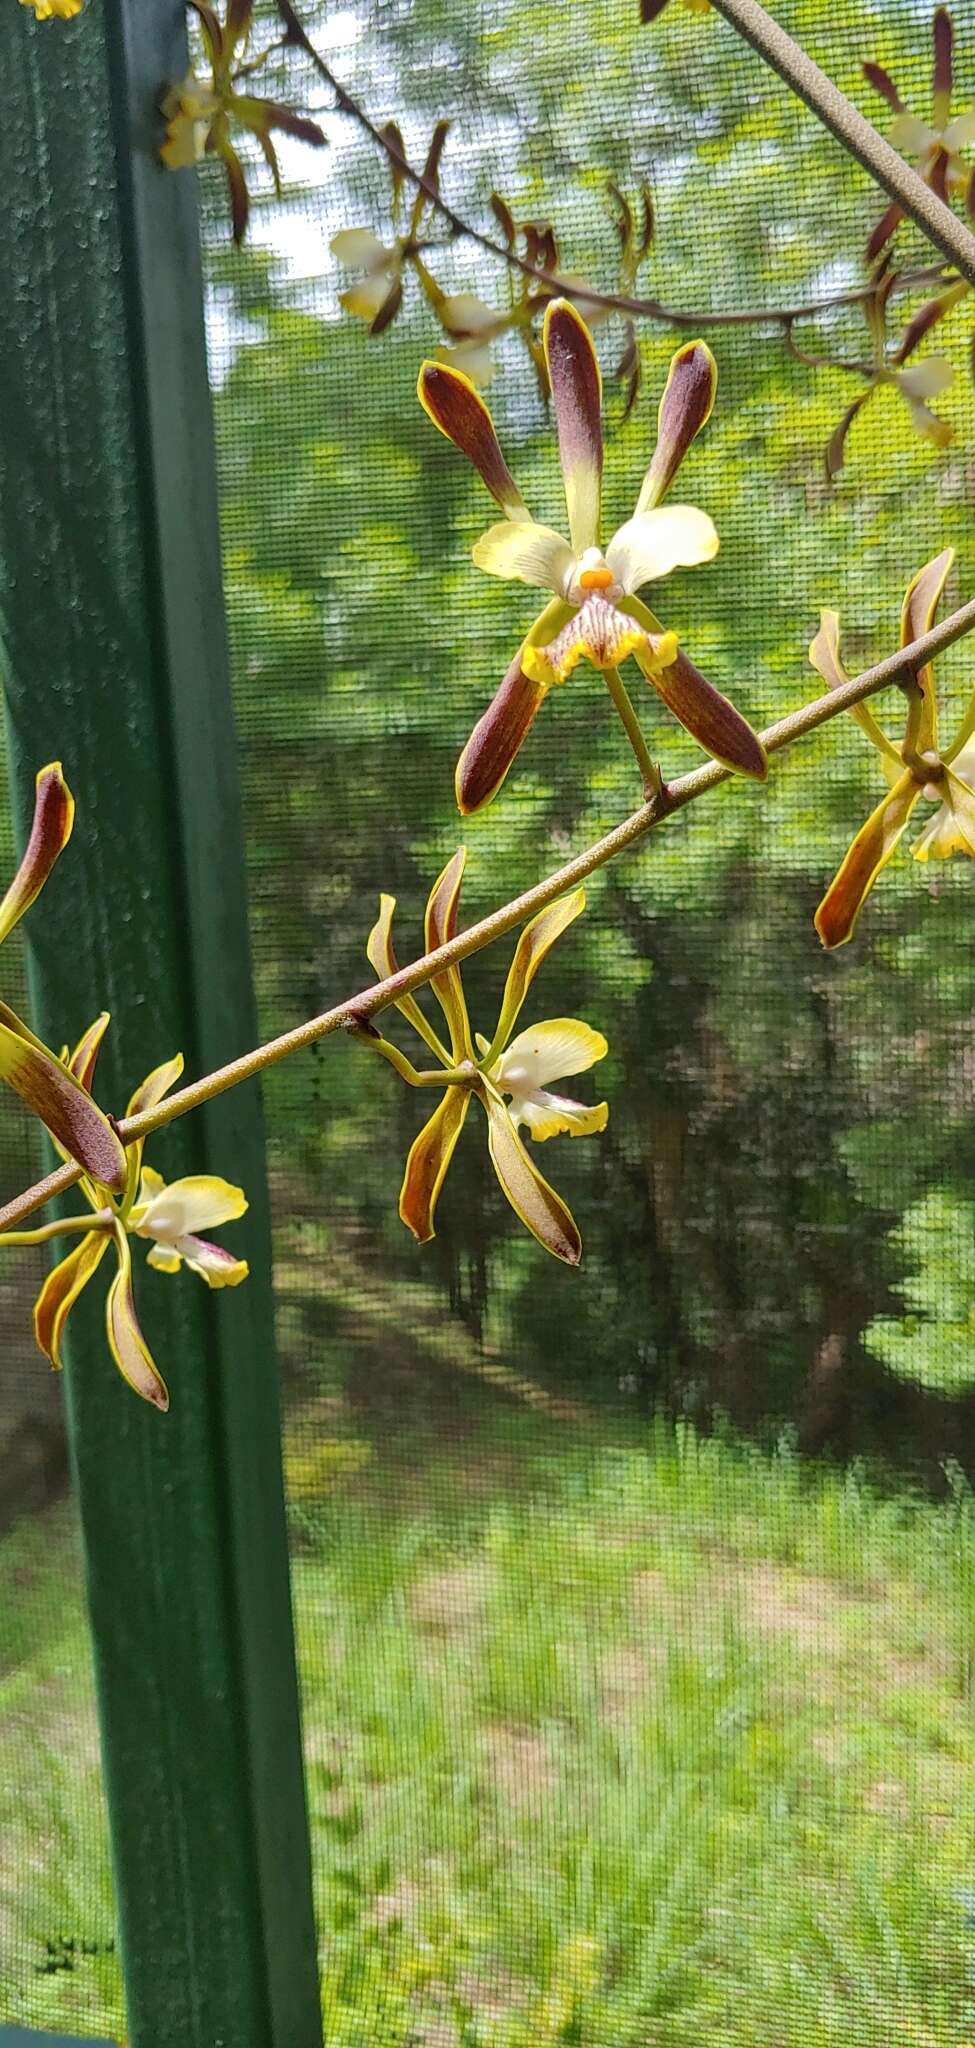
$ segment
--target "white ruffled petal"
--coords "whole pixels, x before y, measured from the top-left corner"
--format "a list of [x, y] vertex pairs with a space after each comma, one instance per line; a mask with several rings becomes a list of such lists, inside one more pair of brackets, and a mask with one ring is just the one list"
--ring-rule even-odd
[[382, 243], [372, 230], [365, 228], [351, 228], [338, 232], [332, 239], [330, 245], [331, 252], [342, 264], [362, 269], [368, 273], [388, 267], [394, 253]]
[[632, 595], [645, 583], [666, 576], [679, 566], [692, 566], [711, 560], [718, 552], [719, 538], [710, 516], [695, 507], [683, 505], [665, 505], [637, 515], [620, 527], [606, 550], [606, 561], [615, 578], [626, 593]]
[[224, 1223], [235, 1220], [244, 1214], [248, 1205], [243, 1190], [216, 1176], [198, 1175], [183, 1178], [160, 1188], [146, 1206], [136, 1233], [166, 1244], [174, 1244], [187, 1233], [215, 1228]]
[[604, 1036], [577, 1019], [561, 1018], [548, 1020], [527, 1028], [512, 1040], [492, 1069], [491, 1077], [502, 1091], [522, 1095], [530, 1094], [554, 1081], [586, 1071], [605, 1056], [608, 1049]]
[[575, 558], [569, 544], [556, 532], [530, 519], [503, 520], [487, 530], [474, 545], [472, 556], [475, 565], [487, 573], [509, 580], [518, 580], [553, 591], [559, 597], [572, 580]]
[[936, 131], [918, 118], [906, 112], [895, 116], [888, 132], [891, 145], [901, 153], [921, 158], [938, 143], [939, 138]]

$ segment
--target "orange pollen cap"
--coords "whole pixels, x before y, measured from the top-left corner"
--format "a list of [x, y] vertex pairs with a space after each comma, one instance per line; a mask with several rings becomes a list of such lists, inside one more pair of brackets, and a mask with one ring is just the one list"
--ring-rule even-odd
[[608, 588], [614, 580], [612, 573], [608, 567], [600, 567], [583, 571], [578, 578], [581, 587], [588, 590], [599, 590]]

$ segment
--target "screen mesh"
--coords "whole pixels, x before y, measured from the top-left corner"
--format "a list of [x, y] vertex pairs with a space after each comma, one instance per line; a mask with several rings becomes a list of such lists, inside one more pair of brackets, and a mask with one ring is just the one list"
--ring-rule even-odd
[[[969, 1492], [972, 1250], [966, 1062], [972, 1058], [968, 867], [892, 864], [847, 955], [823, 956], [811, 914], [852, 833], [884, 791], [871, 753], [851, 724], [776, 764], [767, 790], [724, 788], [589, 886], [589, 909], [541, 970], [524, 1017], [580, 1016], [608, 1035], [610, 1056], [578, 1090], [611, 1103], [603, 1137], [545, 1145], [542, 1163], [584, 1231], [583, 1271], [561, 1270], [519, 1228], [499, 1193], [473, 1112], [443, 1187], [434, 1244], [415, 1247], [395, 1215], [403, 1161], [430, 1103], [352, 1045], [279, 1069], [269, 1080], [286, 1463], [327, 2035], [334, 2042], [677, 2044], [958, 2044], [972, 2033]], [[327, 122], [328, 156], [288, 151], [285, 201], [260, 207], [249, 257], [229, 257], [213, 181], [210, 327], [259, 990], [268, 1031], [361, 985], [380, 889], [396, 895], [399, 958], [419, 947], [425, 891], [459, 842], [469, 846], [463, 917], [480, 914], [607, 828], [639, 799], [632, 761], [592, 670], [552, 694], [496, 803], [465, 822], [452, 809], [453, 764], [538, 607], [536, 592], [478, 574], [468, 553], [493, 508], [413, 396], [419, 360], [444, 339], [413, 280], [387, 333], [371, 340], [336, 300], [356, 276], [328, 255], [331, 236], [354, 225], [390, 239], [386, 166], [308, 70], [305, 103]], [[883, 200], [727, 28], [676, 5], [641, 33], [634, 5], [599, 3], [548, 13], [518, 5], [366, 7], [322, 19], [318, 44], [376, 122], [396, 117], [418, 163], [436, 117], [450, 116], [444, 194], [480, 226], [496, 187], [516, 214], [554, 221], [564, 266], [612, 289], [618, 276], [606, 182], [653, 185], [659, 231], [640, 288], [677, 307], [783, 306], [855, 283]], [[720, 366], [719, 404], [675, 491], [713, 514], [723, 543], [713, 566], [675, 574], [653, 600], [702, 667], [763, 725], [819, 688], [804, 652], [824, 604], [840, 608], [851, 671], [895, 646], [902, 594], [913, 572], [950, 540], [960, 551], [949, 592], [970, 588], [971, 394], [964, 367], [938, 406], [958, 431], [942, 455], [918, 438], [902, 393], [888, 387], [862, 409], [837, 486], [824, 483], [823, 448], [861, 381], [797, 362], [774, 330], [731, 326], [708, 333]], [[930, 24], [921, 10], [788, 9], [803, 42], [870, 106], [860, 62], [884, 58], [912, 112], [930, 103]], [[520, 339], [500, 343], [489, 397], [510, 464], [537, 518], [563, 526], [554, 437]], [[607, 378], [606, 531], [632, 511], [677, 330], [641, 326], [644, 389], [630, 419]], [[506, 304], [505, 269], [462, 239], [426, 258], [443, 287]], [[858, 310], [795, 329], [805, 352], [863, 360], [869, 337]], [[473, 1021], [490, 1033], [511, 948], [502, 944], [464, 970]], [[639, 712], [669, 774], [700, 756], [645, 690]], [[962, 648], [938, 665], [951, 717], [960, 713], [971, 658]], [[624, 346], [619, 322], [597, 334], [607, 372]], [[957, 107], [967, 106], [973, 56], [960, 47]], [[899, 265], [931, 258], [904, 229]], [[963, 308], [944, 345], [964, 364]]]
[[[545, 1146], [540, 1160], [584, 1232], [581, 1273], [547, 1260], [503, 1202], [473, 1113], [443, 1188], [434, 1243], [416, 1247], [396, 1217], [403, 1161], [431, 1101], [346, 1041], [273, 1070], [267, 1080], [285, 1455], [326, 2032], [335, 2048], [520, 2048], [527, 2043], [719, 2048], [963, 2048], [975, 2036], [971, 1528], [973, 1247], [969, 867], [891, 862], [846, 953], [825, 957], [811, 925], [824, 885], [884, 787], [878, 764], [850, 722], [776, 762], [765, 792], [737, 783], [704, 799], [590, 884], [588, 909], [543, 967], [525, 1019], [579, 1015], [609, 1037], [610, 1055], [578, 1089], [611, 1104], [604, 1135]], [[443, 339], [412, 278], [397, 320], [374, 340], [340, 309], [331, 236], [352, 225], [389, 237], [387, 166], [309, 65], [302, 102], [328, 129], [327, 153], [283, 143], [284, 195], [259, 197], [246, 250], [230, 251], [218, 166], [206, 167], [208, 322], [258, 998], [268, 1035], [361, 986], [380, 890], [396, 894], [399, 957], [419, 950], [426, 889], [460, 842], [468, 845], [465, 922], [527, 885], [633, 808], [640, 787], [598, 675], [583, 667], [547, 703], [496, 803], [463, 823], [452, 810], [454, 761], [537, 609], [534, 592], [480, 575], [469, 562], [489, 501], [415, 403], [417, 365]], [[328, 62], [377, 123], [395, 117], [418, 164], [436, 118], [451, 117], [443, 190], [462, 215], [490, 226], [489, 194], [558, 228], [563, 267], [613, 290], [619, 274], [607, 184], [653, 185], [658, 231], [639, 289], [679, 309], [784, 307], [855, 285], [884, 200], [717, 17], [671, 5], [644, 30], [634, 0], [589, 0], [548, 14], [517, 0], [338, 9], [308, 24]], [[711, 512], [722, 538], [716, 562], [669, 578], [658, 606], [697, 662], [761, 725], [820, 688], [804, 654], [823, 605], [839, 608], [850, 672], [894, 648], [905, 584], [945, 544], [957, 547], [945, 608], [972, 589], [972, 410], [964, 304], [927, 344], [959, 367], [935, 406], [956, 437], [934, 450], [893, 383], [874, 393], [851, 429], [840, 480], [825, 484], [822, 451], [863, 380], [797, 360], [774, 325], [708, 329], [721, 375], [715, 416], [686, 463], [677, 493]], [[57, 1476], [21, 1498], [2, 1545], [12, 1587], [1, 1776], [19, 1814], [43, 1800], [41, 1872], [23, 1855], [3, 1896], [4, 2017], [121, 2033], [76, 1571]], [[870, 10], [797, 0], [781, 16], [868, 112], [884, 112], [859, 75], [865, 58], [888, 63], [911, 112], [930, 112], [930, 16], [901, 0]], [[628, 421], [611, 372], [626, 339], [619, 321], [597, 332], [607, 381], [606, 531], [632, 512], [678, 327], [640, 323], [643, 390]], [[512, 468], [538, 517], [563, 525], [554, 436], [522, 341], [499, 342], [490, 400]], [[443, 287], [506, 304], [505, 267], [433, 222], [427, 261]], [[4, 1280], [13, 1386], [38, 1413], [49, 1389], [21, 1336], [30, 1280]], [[794, 328], [806, 354], [863, 361], [870, 343], [856, 308]], [[671, 776], [701, 756], [637, 679], [647, 737]], [[511, 943], [464, 969], [473, 1022], [492, 1031]], [[972, 667], [963, 645], [938, 662], [947, 733], [963, 712]], [[85, 1977], [46, 1967], [49, 1930], [102, 1944]], [[956, 111], [971, 104], [975, 58], [958, 23]], [[59, 1775], [37, 1760], [36, 1715], [60, 1732]], [[902, 225], [897, 267], [930, 263], [931, 251]], [[4, 1108], [11, 1182], [26, 1141]]]

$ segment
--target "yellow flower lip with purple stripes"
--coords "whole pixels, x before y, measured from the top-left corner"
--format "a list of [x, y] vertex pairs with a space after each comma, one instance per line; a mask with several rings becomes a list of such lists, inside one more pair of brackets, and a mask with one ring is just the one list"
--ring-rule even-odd
[[[928, 662], [916, 673], [916, 687], [909, 699], [904, 737], [899, 747], [891, 740], [866, 702], [852, 707], [852, 715], [881, 758], [889, 790], [854, 839], [815, 914], [815, 927], [824, 946], [830, 950], [851, 940], [863, 904], [899, 844], [919, 799], [937, 807], [910, 851], [916, 860], [945, 859], [959, 852], [975, 858], [975, 691], [951, 746], [943, 749], [939, 745], [936, 689], [933, 668]], [[902, 607], [901, 646], [905, 647], [931, 629], [954, 557], [951, 546], [927, 563], [909, 584]], [[848, 680], [839, 653], [839, 620], [836, 611], [823, 611], [819, 631], [808, 650], [813, 665], [832, 689]]]
[[[105, 1303], [106, 1333], [112, 1356], [123, 1378], [135, 1392], [162, 1412], [169, 1407], [168, 1391], [139, 1326], [134, 1297], [130, 1236], [148, 1238], [152, 1244], [147, 1263], [162, 1272], [173, 1273], [184, 1263], [213, 1287], [235, 1286], [248, 1276], [248, 1264], [198, 1234], [244, 1215], [248, 1204], [242, 1190], [213, 1175], [188, 1176], [167, 1186], [156, 1172], [142, 1165], [143, 1140], [135, 1140], [124, 1149], [124, 1186], [119, 1196], [92, 1174], [84, 1174], [80, 1184], [89, 1212], [0, 1237], [0, 1244], [42, 1243], [61, 1235], [81, 1234], [75, 1247], [48, 1273], [33, 1308], [36, 1344], [55, 1369], [61, 1368], [63, 1336], [71, 1309], [97, 1270], [110, 1243], [114, 1247], [117, 1264]], [[99, 1051], [110, 1019], [102, 1012], [72, 1051], [63, 1050], [60, 1067], [89, 1098]], [[159, 1104], [183, 1072], [182, 1056], [178, 1055], [154, 1069], [132, 1096], [125, 1115], [135, 1116]]]
[[636, 594], [648, 582], [713, 559], [720, 543], [711, 518], [694, 506], [661, 504], [693, 440], [711, 415], [718, 376], [711, 352], [700, 340], [686, 344], [675, 354], [660, 405], [657, 442], [633, 513], [602, 550], [599, 540], [603, 457], [600, 368], [589, 328], [570, 300], [554, 299], [545, 310], [542, 345], [551, 389], [570, 538], [534, 521], [505, 460], [487, 407], [469, 379], [454, 367], [430, 360], [421, 366], [417, 396], [434, 425], [468, 458], [504, 516], [474, 544], [473, 560], [485, 573], [547, 589], [553, 597], [530, 628], [509, 670], [461, 755], [456, 774], [457, 807], [466, 815], [492, 799], [507, 774], [551, 685], [565, 680], [581, 659], [609, 676], [631, 654], [648, 682], [690, 733], [725, 765], [761, 780], [768, 769], [764, 751], [745, 718], [695, 667]]
[[[569, 1209], [540, 1173], [519, 1133], [522, 1124], [538, 1143], [561, 1133], [575, 1138], [603, 1131], [609, 1116], [606, 1102], [590, 1105], [553, 1092], [550, 1083], [588, 1070], [607, 1053], [606, 1039], [576, 1018], [548, 1019], [511, 1036], [534, 977], [555, 942], [585, 907], [584, 890], [578, 889], [539, 913], [521, 932], [507, 977], [494, 1039], [472, 1036], [459, 968], [435, 976], [429, 984], [447, 1022], [448, 1046], [411, 995], [395, 1003], [438, 1064], [434, 1070], [421, 1072], [393, 1045], [370, 1030], [365, 1039], [414, 1087], [443, 1087], [442, 1099], [411, 1147], [400, 1192], [399, 1216], [421, 1243], [433, 1238], [438, 1197], [472, 1100], [477, 1098], [487, 1119], [489, 1154], [501, 1189], [522, 1223], [550, 1254], [574, 1267], [582, 1256], [582, 1239]], [[466, 851], [460, 847], [432, 886], [425, 917], [425, 948], [431, 951], [455, 935]], [[378, 919], [367, 941], [367, 957], [380, 979], [397, 971], [391, 935], [395, 899], [383, 894]]]

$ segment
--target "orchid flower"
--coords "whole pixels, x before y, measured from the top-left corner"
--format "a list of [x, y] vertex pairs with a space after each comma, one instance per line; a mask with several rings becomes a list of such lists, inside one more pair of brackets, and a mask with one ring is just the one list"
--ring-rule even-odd
[[[459, 968], [453, 967], [434, 977], [430, 985], [448, 1024], [449, 1048], [432, 1027], [412, 995], [395, 1003], [439, 1064], [436, 1070], [419, 1073], [397, 1048], [368, 1029], [362, 1035], [412, 1086], [444, 1086], [441, 1101], [410, 1149], [400, 1195], [399, 1215], [421, 1244], [433, 1238], [437, 1199], [472, 1100], [476, 1098], [487, 1118], [489, 1154], [502, 1191], [520, 1219], [546, 1251], [573, 1267], [581, 1261], [582, 1239], [571, 1213], [540, 1173], [518, 1131], [522, 1125], [538, 1143], [560, 1133], [576, 1138], [604, 1130], [608, 1119], [607, 1103], [588, 1105], [552, 1091], [551, 1082], [586, 1071], [607, 1054], [607, 1040], [584, 1023], [572, 1018], [548, 1019], [511, 1036], [534, 977], [554, 943], [586, 906], [581, 887], [539, 913], [520, 934], [506, 981], [498, 1024], [493, 1039], [472, 1036]], [[435, 882], [426, 908], [425, 943], [429, 952], [455, 935], [466, 850], [460, 847]], [[397, 970], [390, 932], [396, 900], [383, 894], [378, 919], [366, 943], [368, 960], [381, 979]]]
[[403, 303], [403, 279], [408, 268], [414, 268], [433, 304], [444, 297], [421, 261], [421, 230], [434, 193], [439, 189], [440, 163], [450, 124], [444, 119], [435, 126], [405, 231], [398, 232], [406, 158], [402, 135], [394, 122], [381, 131], [389, 162], [392, 185], [391, 217], [394, 236], [387, 245], [368, 227], [354, 227], [340, 231], [331, 239], [330, 251], [342, 265], [363, 271], [361, 280], [339, 294], [339, 303], [350, 315], [364, 321], [372, 335], [381, 334], [397, 316]]
[[[118, 1264], [106, 1298], [106, 1329], [109, 1346], [118, 1369], [136, 1393], [162, 1411], [169, 1407], [169, 1393], [141, 1333], [134, 1302], [130, 1235], [152, 1240], [147, 1263], [159, 1271], [172, 1274], [184, 1263], [214, 1288], [237, 1285], [248, 1276], [248, 1264], [198, 1234], [241, 1217], [248, 1207], [242, 1190], [215, 1176], [192, 1175], [166, 1185], [157, 1173], [142, 1165], [143, 1140], [125, 1147], [125, 1180], [120, 1196], [91, 1173], [84, 1175], [79, 1185], [91, 1213], [57, 1220], [37, 1228], [0, 1234], [0, 1245], [38, 1244], [63, 1234], [81, 1233], [80, 1242], [48, 1273], [34, 1305], [34, 1329], [38, 1346], [56, 1370], [61, 1368], [63, 1334], [72, 1307], [97, 1270], [110, 1243]], [[62, 1052], [63, 1069], [83, 1091], [90, 1091], [97, 1057], [109, 1018], [104, 1012], [92, 1024], [72, 1053]], [[181, 1055], [156, 1068], [133, 1094], [125, 1114], [135, 1116], [158, 1105], [183, 1072]]]
[[264, 61], [265, 51], [247, 62], [242, 59], [252, 22], [253, 0], [228, 0], [226, 18], [221, 22], [209, 0], [191, 0], [199, 23], [210, 72], [209, 81], [201, 80], [192, 69], [181, 83], [170, 86], [160, 105], [167, 127], [159, 157], [170, 171], [190, 167], [209, 154], [220, 158], [227, 176], [234, 242], [242, 243], [249, 219], [250, 201], [245, 171], [233, 137], [239, 130], [255, 138], [272, 173], [277, 194], [281, 194], [280, 168], [272, 137], [277, 130], [316, 146], [324, 146], [326, 139], [320, 125], [286, 105], [241, 90], [249, 73]]
[[[954, 368], [945, 354], [934, 355], [917, 364], [908, 360], [936, 323], [946, 316], [971, 287], [960, 279], [935, 297], [925, 302], [908, 322], [896, 347], [890, 352], [887, 339], [887, 305], [897, 277], [892, 273], [882, 276], [863, 309], [872, 345], [869, 362], [841, 362], [836, 365], [864, 378], [867, 387], [844, 412], [826, 447], [826, 476], [832, 481], [843, 466], [847, 434], [864, 405], [885, 385], [897, 389], [907, 405], [915, 431], [941, 449], [954, 438], [954, 428], [929, 410], [928, 400], [943, 393], [954, 381]], [[800, 360], [818, 362], [830, 359], [809, 357], [796, 347]]]
[[[934, 14], [932, 27], [934, 52], [932, 120], [930, 125], [907, 112], [890, 74], [878, 63], [866, 62], [863, 67], [865, 77], [892, 110], [895, 117], [888, 131], [891, 146], [915, 160], [920, 177], [945, 201], [952, 191], [964, 191], [969, 211], [975, 215], [975, 171], [970, 173], [959, 152], [975, 140], [975, 109], [951, 118], [951, 101], [953, 85], [953, 28], [949, 9], [939, 5]], [[884, 249], [904, 215], [903, 207], [893, 201], [873, 231], [867, 245], [867, 261], [871, 261]]]
[[[5, 1002], [0, 1001], [0, 1076], [45, 1124], [64, 1153], [116, 1191], [123, 1185], [126, 1155], [111, 1123], [75, 1078]], [[6, 939], [39, 895], [71, 835], [76, 807], [59, 762], [46, 765], [37, 773], [32, 826], [22, 860], [0, 904], [0, 944]]]
[[[944, 750], [939, 747], [935, 682], [932, 666], [926, 663], [918, 672], [910, 695], [904, 740], [896, 747], [865, 702], [852, 707], [852, 716], [880, 755], [890, 789], [856, 836], [815, 915], [815, 928], [829, 950], [849, 941], [861, 909], [880, 872], [892, 856], [919, 800], [936, 807], [911, 851], [916, 860], [945, 859], [957, 852], [975, 855], [975, 692], [952, 744]], [[949, 547], [918, 572], [904, 596], [900, 646], [905, 647], [931, 629], [955, 552]], [[841, 686], [847, 679], [839, 654], [839, 619], [834, 611], [823, 611], [820, 630], [809, 649], [810, 660], [831, 689]]]
[[[589, 329], [575, 308], [563, 297], [546, 307], [543, 346], [555, 413], [570, 532], [569, 540], [533, 520], [505, 462], [489, 411], [467, 376], [432, 360], [421, 366], [417, 395], [433, 423], [468, 458], [505, 516], [476, 542], [472, 559], [484, 572], [550, 589], [554, 596], [530, 628], [503, 681], [460, 756], [455, 785], [459, 810], [469, 814], [490, 800], [500, 787], [552, 683], [563, 681], [583, 657], [602, 671], [639, 756], [639, 737], [617, 666], [630, 654], [663, 700], [699, 742], [728, 766], [762, 779], [768, 767], [762, 746], [743, 717], [696, 669], [636, 594], [644, 583], [713, 558], [720, 544], [710, 517], [693, 506], [660, 503], [695, 435], [710, 417], [717, 375], [711, 353], [701, 341], [687, 344], [676, 353], [660, 406], [658, 440], [632, 518], [617, 530], [604, 553], [598, 544], [602, 463], [601, 376]], [[652, 764], [645, 763], [645, 784], [652, 784]]]

